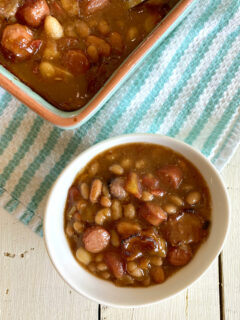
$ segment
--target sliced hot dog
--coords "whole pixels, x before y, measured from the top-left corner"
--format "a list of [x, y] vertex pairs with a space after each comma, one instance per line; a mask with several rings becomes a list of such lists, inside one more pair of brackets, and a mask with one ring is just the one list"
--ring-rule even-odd
[[110, 234], [103, 228], [99, 226], [89, 227], [84, 233], [82, 239], [86, 250], [92, 253], [98, 253], [105, 249], [108, 245], [110, 240]]
[[179, 244], [183, 244], [196, 243], [200, 242], [204, 235], [203, 228], [202, 230], [203, 223], [199, 216], [189, 213], [182, 213], [178, 215], [172, 215], [169, 219], [166, 225], [166, 236], [167, 240], [171, 243], [171, 245], [175, 246]]
[[72, 186], [69, 190], [68, 192], [68, 196], [69, 202], [71, 205], [78, 201], [79, 199], [80, 201], [81, 195], [79, 190], [76, 186]]
[[78, 49], [73, 50], [73, 49], [65, 52], [62, 59], [63, 63], [72, 74], [77, 75], [84, 73], [89, 69], [90, 65], [88, 59], [82, 50]]
[[31, 42], [33, 39], [33, 34], [31, 30], [27, 27], [19, 24], [12, 24], [14, 25], [10, 25], [6, 26], [3, 32], [1, 43], [3, 50], [4, 54], [9, 58], [12, 59], [16, 58], [20, 60], [23, 60], [27, 58], [31, 55], [32, 51], [30, 47]]
[[142, 177], [142, 182], [143, 186], [147, 188], [147, 189], [151, 191], [153, 190], [157, 190], [159, 187], [159, 180], [155, 178], [152, 174], [147, 174]]
[[186, 246], [183, 248], [177, 247], [173, 247], [169, 249], [167, 256], [167, 259], [169, 263], [175, 266], [181, 266], [185, 265], [191, 260], [192, 256], [192, 252], [190, 248], [191, 247]]
[[26, 0], [23, 5], [23, 6], [19, 8], [16, 15], [18, 20], [23, 23], [29, 25], [27, 26], [35, 27], [39, 27], [39, 25], [43, 22], [44, 18], [50, 14], [50, 11], [47, 2], [44, 0]]
[[85, 0], [84, 3], [84, 10], [86, 15], [88, 15], [92, 14], [108, 5], [109, 4], [109, 0]]
[[174, 165], [166, 165], [157, 171], [157, 174], [162, 182], [167, 185], [175, 189], [178, 189], [182, 180], [182, 170], [178, 167]]
[[122, 260], [121, 256], [114, 252], [106, 252], [104, 256], [104, 260], [110, 270], [117, 279], [119, 279], [123, 276], [125, 272], [125, 268], [123, 260]]
[[162, 222], [167, 220], [167, 213], [159, 206], [153, 203], [146, 203], [142, 205], [140, 209], [140, 215], [151, 224], [155, 226], [157, 226], [161, 224]]

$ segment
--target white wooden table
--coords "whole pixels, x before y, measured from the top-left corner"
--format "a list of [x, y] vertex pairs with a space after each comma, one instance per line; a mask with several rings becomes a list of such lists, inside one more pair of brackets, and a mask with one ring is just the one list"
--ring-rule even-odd
[[[230, 232], [222, 254], [215, 262], [205, 275], [189, 289], [177, 296], [167, 301], [150, 307], [135, 309], [117, 309], [99, 305], [77, 294], [66, 285], [56, 272], [50, 262], [44, 246], [43, 240], [0, 208], [0, 319], [5, 320], [80, 320], [111, 320], [133, 319], [140, 320], [146, 319], [153, 320], [157, 319], [164, 320], [215, 320], [219, 319], [240, 320], [240, 190], [240, 147], [229, 165], [224, 169], [223, 174], [230, 196], [232, 205], [232, 220]], [[15, 255], [14, 257], [4, 256], [6, 252]]]

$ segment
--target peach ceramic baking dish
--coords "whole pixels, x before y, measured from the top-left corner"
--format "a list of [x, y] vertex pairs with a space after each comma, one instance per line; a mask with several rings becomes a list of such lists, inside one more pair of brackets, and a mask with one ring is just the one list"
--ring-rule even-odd
[[122, 84], [134, 71], [144, 58], [179, 24], [192, 8], [196, 0], [180, 0], [170, 13], [166, 17], [124, 62], [120, 66], [97, 94], [81, 109], [71, 112], [62, 111], [58, 109], [45, 100], [39, 95], [32, 90], [11, 73], [2, 66], [0, 64], [0, 86], [5, 89], [42, 117], [57, 126], [62, 128], [69, 129], [75, 128], [80, 126], [93, 116], [104, 104]]

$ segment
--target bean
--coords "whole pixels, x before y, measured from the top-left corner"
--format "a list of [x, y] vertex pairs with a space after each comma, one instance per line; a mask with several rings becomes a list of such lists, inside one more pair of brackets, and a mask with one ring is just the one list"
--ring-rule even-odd
[[84, 229], [84, 224], [78, 221], [77, 221], [73, 223], [73, 229], [78, 233], [82, 233]]
[[92, 203], [96, 203], [97, 202], [99, 197], [100, 197], [102, 189], [102, 181], [98, 179], [95, 179], [92, 184], [91, 187], [89, 198]]
[[101, 275], [105, 280], [106, 278], [106, 280], [110, 278], [110, 276], [111, 276], [109, 272], [102, 272]]
[[123, 51], [124, 45], [123, 47], [123, 42], [122, 38], [120, 34], [116, 32], [113, 32], [110, 34], [109, 41], [113, 49], [115, 50], [119, 53], [121, 53]]
[[81, 247], [77, 249], [76, 253], [76, 257], [78, 261], [86, 265], [87, 265], [91, 262], [92, 258], [91, 254], [88, 252], [82, 247]]
[[97, 262], [101, 262], [103, 259], [103, 255], [101, 252], [99, 255], [98, 253], [95, 257], [95, 261]]
[[116, 231], [114, 230], [112, 230], [111, 233], [111, 244], [115, 247], [119, 247], [120, 245], [120, 240], [118, 235]]
[[39, 70], [42, 76], [46, 78], [51, 78], [55, 76], [55, 69], [53, 65], [51, 63], [44, 61], [45, 62], [41, 62], [39, 66]]
[[76, 211], [76, 207], [74, 206], [72, 207], [68, 210], [67, 215], [70, 219]]
[[132, 162], [131, 159], [127, 158], [125, 160], [124, 158], [121, 162], [121, 165], [124, 169], [128, 169], [131, 165]]
[[110, 171], [115, 174], [118, 175], [122, 175], [124, 173], [124, 169], [119, 165], [118, 164], [114, 164], [109, 167], [109, 171]]
[[169, 198], [175, 205], [179, 206], [183, 206], [184, 205], [184, 201], [179, 197], [175, 195], [171, 195]]
[[75, 25], [74, 24], [70, 24], [66, 26], [65, 25], [64, 32], [65, 36], [69, 37], [73, 37], [73, 38], [77, 37], [77, 34], [75, 29]]
[[104, 207], [111, 207], [112, 202], [111, 201], [108, 197], [104, 196], [102, 196], [100, 200], [100, 204]]
[[80, 186], [80, 191], [83, 198], [83, 199], [88, 200], [89, 194], [89, 187], [87, 183], [83, 182]]
[[112, 212], [112, 218], [113, 220], [117, 220], [121, 218], [122, 216], [122, 207], [120, 201], [119, 201], [115, 199], [112, 202], [112, 208], [111, 206]]
[[60, 54], [57, 48], [57, 45], [55, 41], [48, 41], [45, 48], [43, 52], [43, 58], [47, 60], [52, 60], [58, 57], [59, 57]]
[[49, 15], [49, 16], [46, 17], [44, 23], [44, 28], [46, 35], [50, 38], [54, 39], [58, 39], [62, 38], [64, 34], [62, 25], [59, 22], [56, 18]]
[[62, 80], [68, 78], [72, 78], [72, 74], [69, 72], [52, 64], [49, 62], [44, 61], [40, 63], [39, 68], [41, 75], [46, 78], [53, 78], [56, 80]]
[[99, 58], [98, 52], [97, 48], [93, 45], [89, 45], [91, 46], [88, 46], [87, 51], [87, 53], [90, 58], [94, 63], [98, 62]]
[[182, 185], [181, 188], [183, 191], [188, 192], [192, 190], [193, 188], [193, 186], [191, 185]]
[[137, 39], [138, 35], [138, 29], [135, 27], [131, 27], [128, 31], [127, 36], [129, 40], [133, 42], [134, 41]]
[[128, 262], [127, 265], [127, 272], [132, 276], [137, 278], [142, 277], [144, 273], [142, 269], [138, 267], [136, 263], [132, 261], [133, 262]]
[[87, 202], [86, 201], [81, 199], [81, 200], [78, 201], [76, 206], [78, 211], [81, 212], [86, 208], [87, 204]]
[[177, 207], [174, 205], [170, 203], [169, 203], [164, 206], [164, 210], [169, 214], [175, 214], [177, 211]]
[[151, 281], [150, 277], [148, 277], [142, 281], [142, 284], [145, 286], [149, 286], [151, 282]]
[[110, 152], [110, 153], [106, 155], [106, 159], [109, 161], [112, 161], [116, 159], [116, 154], [114, 154]]
[[141, 228], [139, 224], [134, 222], [133, 223], [125, 221], [120, 221], [117, 225], [117, 229], [118, 233], [125, 236], [129, 236], [138, 232], [141, 231]]
[[137, 266], [136, 262], [130, 261], [132, 262], [128, 262], [127, 264], [127, 268], [128, 272], [130, 272], [134, 271], [137, 267]]
[[162, 258], [157, 256], [152, 256], [150, 260], [151, 264], [155, 266], [161, 266], [162, 264]]
[[147, 191], [143, 191], [142, 193], [142, 197], [141, 200], [146, 202], [151, 201], [152, 201], [154, 197], [153, 194]]
[[103, 225], [105, 221], [111, 217], [111, 210], [108, 208], [104, 208], [106, 209], [102, 209], [98, 211], [95, 217], [95, 223], [99, 225]]
[[136, 212], [135, 208], [133, 204], [128, 204], [124, 206], [124, 216], [127, 218], [132, 219], [136, 216]]
[[102, 262], [97, 265], [97, 269], [100, 271], [106, 271], [108, 268], [106, 264]]
[[151, 276], [154, 281], [154, 282], [159, 283], [160, 283], [164, 282], [165, 278], [165, 276], [163, 268], [159, 266], [154, 266], [156, 267], [152, 267], [150, 271]]
[[95, 176], [99, 169], [99, 164], [100, 163], [96, 162], [94, 163], [90, 166], [90, 167], [88, 171], [91, 176]]
[[61, 0], [61, 3], [64, 10], [67, 11], [70, 16], [77, 16], [79, 13], [79, 4], [77, 0]]
[[88, 265], [88, 269], [92, 272], [95, 273], [97, 270], [96, 266], [94, 262], [92, 262]]
[[102, 19], [101, 19], [98, 24], [98, 29], [101, 34], [105, 35], [109, 33], [110, 31], [110, 27], [106, 20]]
[[198, 203], [201, 199], [201, 194], [197, 191], [193, 191], [189, 193], [188, 194], [186, 198], [187, 203], [190, 205], [194, 205]]
[[97, 48], [99, 55], [106, 57], [110, 57], [109, 56], [111, 52], [111, 46], [104, 40], [99, 37], [93, 36], [94, 35], [89, 35], [86, 40], [87, 44], [87, 46], [92, 45], [93, 45]]
[[135, 164], [136, 169], [143, 169], [145, 165], [145, 161], [142, 159], [140, 160], [138, 160]]
[[72, 226], [69, 224], [68, 224], [65, 231], [66, 231], [66, 233], [68, 237], [72, 237], [74, 235], [74, 231]]
[[108, 187], [104, 184], [102, 187], [102, 191], [103, 195], [109, 198], [111, 197]]
[[91, 31], [87, 23], [83, 21], [77, 21], [76, 24], [75, 28], [77, 33], [80, 37], [85, 38], [91, 33]]

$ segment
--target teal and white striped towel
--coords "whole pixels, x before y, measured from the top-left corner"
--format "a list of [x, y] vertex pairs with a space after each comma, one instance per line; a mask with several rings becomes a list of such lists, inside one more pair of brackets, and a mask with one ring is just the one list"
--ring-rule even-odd
[[92, 119], [80, 128], [73, 131], [64, 131], [46, 122], [0, 88], [0, 205], [36, 232], [42, 235], [42, 217], [47, 194], [53, 183], [63, 169], [76, 155], [93, 144], [109, 137], [125, 133], [140, 132], [162, 133], [182, 140], [194, 146], [210, 159], [220, 171], [230, 158], [239, 143], [240, 133], [240, 0], [199, 0], [192, 12], [174, 31], [142, 64], [135, 73]]

